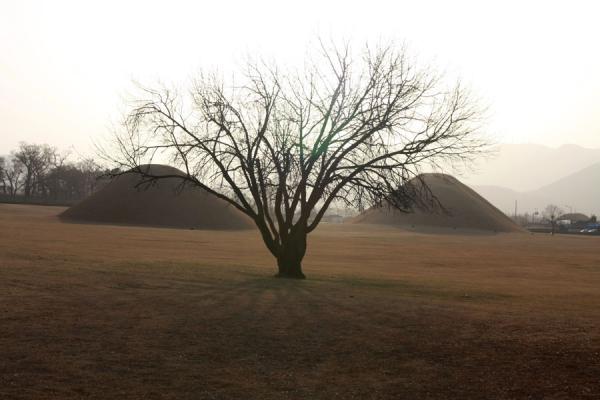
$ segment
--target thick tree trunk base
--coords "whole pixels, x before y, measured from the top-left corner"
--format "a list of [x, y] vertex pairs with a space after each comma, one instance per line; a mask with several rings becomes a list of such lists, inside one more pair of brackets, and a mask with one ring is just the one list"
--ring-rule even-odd
[[276, 256], [277, 260], [278, 273], [275, 277], [290, 279], [304, 279], [306, 278], [302, 271], [302, 262], [306, 249], [306, 233], [297, 234], [296, 237], [290, 238], [288, 240], [279, 250]]
[[296, 272], [284, 272], [286, 273], [280, 272], [275, 275], [275, 278], [295, 279], [306, 279], [306, 276], [300, 271]]
[[281, 257], [283, 258], [278, 259], [278, 272], [276, 276], [277, 278], [298, 279], [304, 279], [306, 278], [302, 271], [301, 261], [297, 259], [293, 258], [285, 258]]

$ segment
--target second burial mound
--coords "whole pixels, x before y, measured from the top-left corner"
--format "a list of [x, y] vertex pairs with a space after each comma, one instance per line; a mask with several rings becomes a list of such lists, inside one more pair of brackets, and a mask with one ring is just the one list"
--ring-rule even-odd
[[[138, 185], [142, 178], [138, 173], [129, 172], [115, 178], [99, 190], [87, 198], [63, 212], [60, 217], [64, 220], [86, 222], [174, 227], [179, 228], [210, 229], [220, 230], [231, 229], [249, 229], [253, 227], [251, 219], [230, 204], [199, 188], [188, 185], [181, 187], [182, 180], [176, 177], [160, 179], [151, 184]], [[152, 164], [143, 166], [148, 174], [157, 175], [184, 175], [179, 169], [168, 166]]]
[[519, 232], [523, 230], [503, 213], [474, 191], [450, 175], [434, 173], [420, 175], [420, 177], [444, 210], [433, 210], [425, 208], [414, 207], [413, 213], [404, 213], [385, 205], [381, 207], [372, 207], [353, 219], [353, 223], [381, 224], [392, 225], [417, 230], [434, 228], [472, 230], [499, 232]]

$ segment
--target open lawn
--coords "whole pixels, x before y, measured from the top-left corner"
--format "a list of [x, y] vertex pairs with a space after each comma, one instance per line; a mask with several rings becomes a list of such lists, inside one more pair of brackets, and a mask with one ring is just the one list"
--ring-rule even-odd
[[274, 280], [275, 266], [256, 232], [220, 232], [61, 223], [56, 217], [58, 207], [0, 205], [0, 399], [557, 399], [600, 399], [600, 237], [557, 236], [518, 234], [482, 235], [443, 235], [408, 233], [389, 227], [362, 225], [323, 225], [310, 238], [304, 281]]

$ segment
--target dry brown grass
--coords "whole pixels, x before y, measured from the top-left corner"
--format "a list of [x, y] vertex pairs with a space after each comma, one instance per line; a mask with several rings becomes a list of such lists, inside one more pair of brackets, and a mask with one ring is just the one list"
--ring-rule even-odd
[[55, 216], [60, 208], [0, 205], [0, 399], [112, 398], [167, 399], [381, 399], [551, 399], [600, 398], [600, 238], [514, 234], [481, 236], [419, 235], [389, 228], [358, 225], [325, 225], [311, 236], [305, 265], [308, 281], [276, 280], [274, 264], [255, 232], [217, 232], [60, 223]]

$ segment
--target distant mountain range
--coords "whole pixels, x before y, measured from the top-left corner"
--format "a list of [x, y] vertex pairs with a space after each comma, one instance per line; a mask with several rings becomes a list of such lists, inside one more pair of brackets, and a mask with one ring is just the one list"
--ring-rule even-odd
[[[505, 213], [513, 216], [516, 200], [518, 213], [541, 211], [549, 204], [555, 204], [560, 207], [566, 212], [581, 212], [587, 215], [593, 214], [600, 215], [600, 161], [581, 170], [556, 180], [537, 189], [526, 191], [518, 191], [500, 186], [480, 185], [473, 185], [473, 189]], [[514, 170], [515, 176], [521, 172]], [[530, 171], [521, 171], [526, 175]]]
[[[520, 192], [536, 191], [600, 162], [600, 149], [589, 149], [574, 145], [566, 145], [556, 148], [535, 144], [503, 144], [496, 147], [495, 153], [475, 164], [475, 171], [463, 175], [460, 179], [471, 186], [497, 186]], [[600, 184], [600, 181], [596, 180], [596, 184]]]

